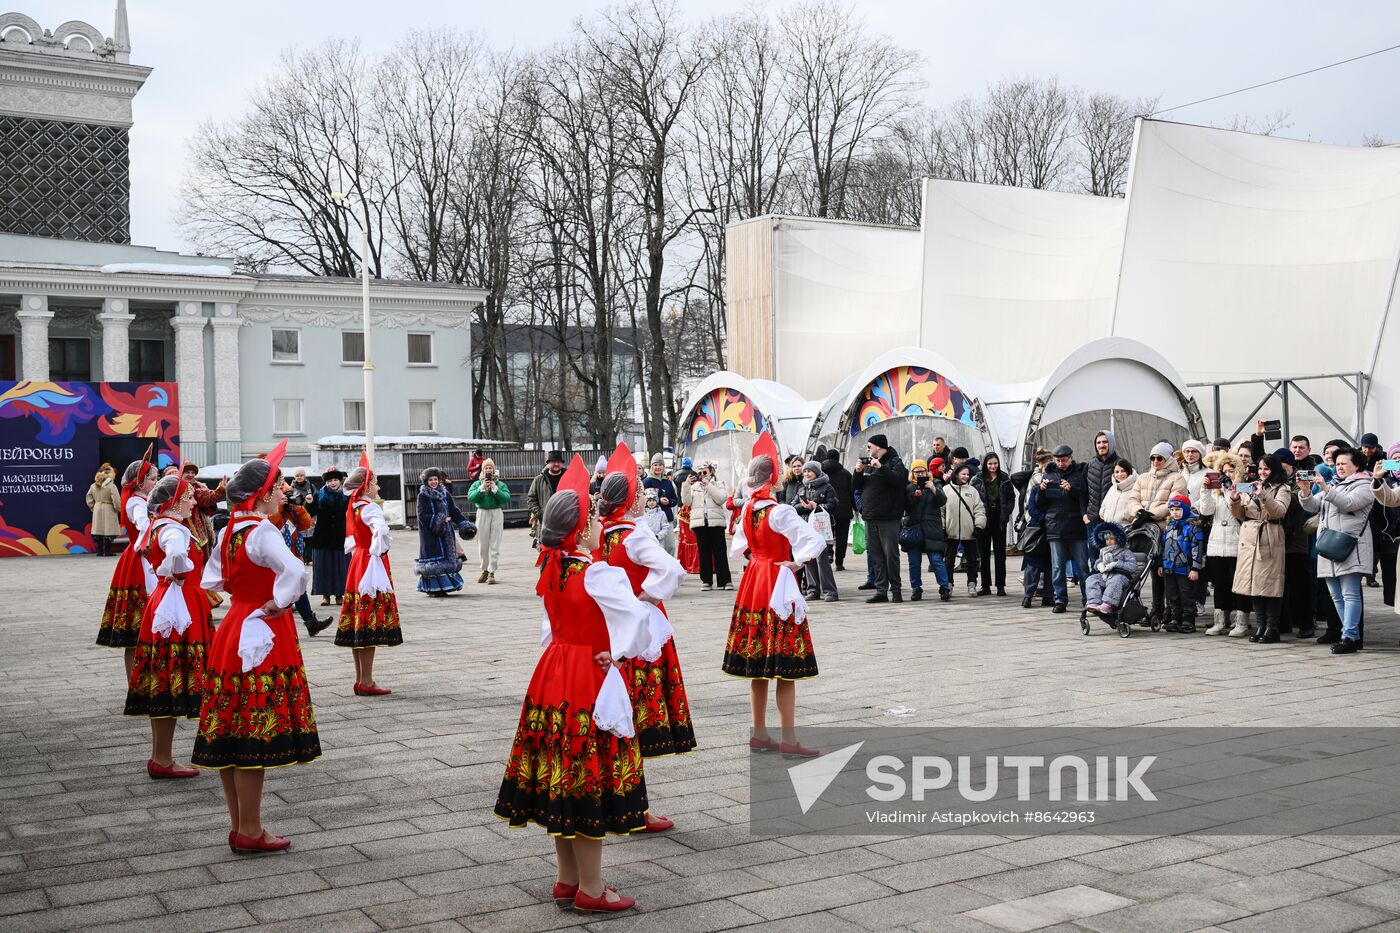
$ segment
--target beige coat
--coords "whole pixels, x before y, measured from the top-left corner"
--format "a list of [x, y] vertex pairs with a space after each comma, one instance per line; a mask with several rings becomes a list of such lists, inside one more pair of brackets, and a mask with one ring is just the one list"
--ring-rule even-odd
[[698, 482], [682, 484], [680, 491], [682, 502], [690, 506], [690, 515], [689, 524], [691, 528], [713, 527], [726, 528], [729, 520], [729, 511], [724, 507], [728, 494], [723, 484], [716, 477], [703, 484]]
[[1285, 540], [1281, 520], [1288, 510], [1292, 493], [1287, 484], [1268, 487], [1261, 486], [1259, 496], [1243, 495], [1237, 500], [1231, 500], [1231, 512], [1241, 523], [1238, 547], [1237, 566], [1232, 587], [1233, 592], [1239, 595], [1282, 598], [1284, 590]]
[[979, 493], [970, 483], [960, 484], [946, 483], [942, 488], [947, 497], [943, 509], [943, 521], [946, 540], [975, 540], [976, 532], [986, 527], [987, 515], [985, 506]]
[[105, 473], [99, 473], [87, 493], [86, 500], [87, 506], [92, 512], [92, 535], [103, 537], [116, 537], [122, 533], [119, 521], [120, 503], [120, 491], [112, 476]]
[[1175, 461], [1169, 459], [1164, 467], [1155, 471], [1151, 470], [1139, 474], [1129, 495], [1126, 518], [1130, 523], [1134, 520], [1138, 512], [1145, 509], [1151, 513], [1160, 530], [1164, 530], [1168, 519], [1168, 506], [1171, 498], [1176, 494], [1188, 495], [1187, 484]]

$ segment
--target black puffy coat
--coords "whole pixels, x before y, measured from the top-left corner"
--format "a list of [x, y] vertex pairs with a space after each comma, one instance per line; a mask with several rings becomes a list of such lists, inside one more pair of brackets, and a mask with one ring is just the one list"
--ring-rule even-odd
[[1086, 484], [1088, 492], [1088, 502], [1087, 513], [1094, 524], [1101, 522], [1099, 511], [1104, 497], [1113, 484], [1113, 469], [1119, 458], [1117, 453], [1116, 440], [1112, 432], [1105, 430], [1095, 434], [1095, 443], [1100, 435], [1107, 437], [1109, 445], [1109, 454], [1102, 458], [1096, 452], [1086, 463]]
[[854, 502], [852, 474], [840, 462], [834, 455], [830, 455], [822, 464], [823, 470], [830, 481], [837, 498], [837, 503], [831, 510], [833, 521], [850, 521], [854, 513]]
[[943, 505], [947, 502], [942, 482], [935, 481], [933, 491], [911, 483], [906, 486], [905, 495], [906, 509], [902, 525], [907, 527], [918, 523], [923, 529], [925, 553], [943, 551], [946, 538], [943, 521]]
[[895, 450], [887, 448], [883, 459], [878, 467], [874, 467], [873, 462], [862, 471], [853, 474], [853, 488], [861, 490], [861, 515], [866, 520], [882, 520], [901, 519], [905, 511], [905, 491], [908, 481], [908, 471]]
[[988, 511], [987, 527], [990, 528], [1008, 523], [1016, 514], [1016, 489], [1009, 475], [1004, 472], [999, 472], [997, 485], [998, 489], [998, 504], [995, 513], [988, 492], [988, 486], [985, 474], [980, 473], [972, 479], [972, 485], [980, 494]]
[[[1083, 522], [1088, 506], [1088, 492], [1085, 474], [1085, 464], [1073, 461], [1068, 470], [1061, 472], [1056, 470], [1052, 464], [1045, 473], [1046, 489], [1039, 493], [1038, 500], [1045, 513], [1046, 537], [1053, 539], [1087, 539], [1088, 526]], [[1060, 487], [1061, 480], [1067, 480], [1071, 487], [1067, 492]]]

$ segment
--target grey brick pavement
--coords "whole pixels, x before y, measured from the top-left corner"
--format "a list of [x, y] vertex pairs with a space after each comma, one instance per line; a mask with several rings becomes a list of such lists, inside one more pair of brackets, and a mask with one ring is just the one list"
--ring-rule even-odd
[[[351, 659], [325, 635], [303, 641], [326, 756], [311, 766], [273, 771], [267, 783], [265, 822], [295, 840], [287, 855], [247, 860], [228, 853], [219, 784], [211, 774], [178, 785], [145, 778], [148, 734], [144, 721], [124, 718], [119, 654], [92, 645], [112, 561], [92, 557], [0, 562], [0, 929], [9, 931], [426, 930], [714, 930], [718, 929], [1016, 931], [1352, 930], [1400, 923], [1400, 840], [1382, 837], [830, 837], [754, 838], [747, 832], [747, 690], [719, 671], [731, 595], [690, 587], [670, 603], [702, 748], [689, 757], [651, 762], [647, 777], [655, 808], [679, 821], [675, 832], [608, 843], [607, 879], [639, 898], [640, 912], [602, 920], [559, 912], [549, 900], [553, 843], [539, 830], [509, 830], [490, 813], [537, 643], [539, 611], [526, 535], [510, 531], [498, 587], [477, 586], [469, 565], [466, 595], [431, 601], [412, 592], [412, 535], [401, 535], [393, 566], [401, 587], [406, 645], [379, 653], [378, 678], [396, 692], [383, 700], [353, 697]], [[1400, 711], [1400, 624], [1368, 589], [1368, 650], [1340, 659], [1313, 645], [1260, 646], [1205, 637], [1080, 635], [1074, 616], [1022, 611], [1013, 598], [867, 607], [857, 600], [855, 571], [839, 576], [845, 602], [815, 605], [812, 625], [823, 676], [798, 688], [800, 722], [812, 724], [1077, 725], [1394, 724]], [[177, 756], [187, 758], [194, 728], [187, 722], [177, 731]], [[916, 712], [891, 720], [882, 711], [900, 705]], [[1248, 776], [1221, 776], [1248, 795]]]

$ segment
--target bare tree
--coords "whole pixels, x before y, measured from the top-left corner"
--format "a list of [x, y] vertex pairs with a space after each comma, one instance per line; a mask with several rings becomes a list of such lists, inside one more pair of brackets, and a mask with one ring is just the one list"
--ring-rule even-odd
[[847, 186], [857, 161], [912, 103], [912, 94], [921, 84], [915, 73], [921, 56], [882, 37], [871, 37], [849, 11], [831, 0], [815, 0], [787, 10], [778, 19], [791, 53], [787, 59], [789, 105], [795, 113], [805, 153], [804, 200], [808, 213], [820, 217], [845, 215]]
[[239, 256], [258, 268], [285, 267], [316, 275], [351, 276], [358, 270], [360, 237], [354, 221], [328, 197], [333, 190], [353, 194], [357, 221], [369, 225], [372, 275], [383, 276], [383, 206], [386, 190], [381, 171], [381, 157], [366, 121], [370, 94], [365, 63], [356, 44], [331, 39], [315, 50], [283, 55], [281, 72], [253, 95], [248, 113], [228, 125], [205, 124], [198, 129], [191, 146], [191, 169], [182, 191], [181, 222], [196, 245], [207, 252]]
[[1084, 191], [1094, 195], [1120, 197], [1124, 195], [1132, 152], [1135, 118], [1152, 114], [1160, 98], [1140, 98], [1134, 101], [1107, 93], [1081, 95], [1076, 108], [1077, 138], [1083, 151], [1081, 184]]
[[1291, 113], [1286, 108], [1267, 113], [1259, 117], [1237, 114], [1223, 121], [1211, 124], [1221, 128], [1263, 136], [1271, 136], [1292, 126]]

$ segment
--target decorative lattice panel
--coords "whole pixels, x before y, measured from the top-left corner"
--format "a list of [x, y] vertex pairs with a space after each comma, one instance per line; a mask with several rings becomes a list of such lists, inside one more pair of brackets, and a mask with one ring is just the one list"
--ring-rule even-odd
[[0, 232], [99, 242], [130, 243], [128, 132], [123, 128], [0, 115]]

